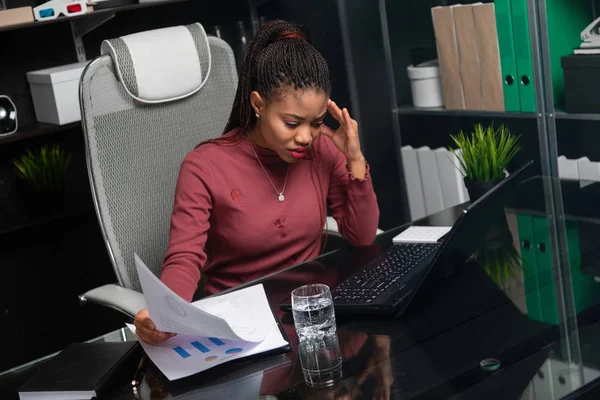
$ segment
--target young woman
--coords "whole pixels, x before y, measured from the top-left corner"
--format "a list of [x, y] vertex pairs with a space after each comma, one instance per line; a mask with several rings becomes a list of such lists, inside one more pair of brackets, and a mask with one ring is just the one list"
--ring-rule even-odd
[[[200, 145], [186, 156], [181, 166], [175, 194], [168, 249], [161, 272], [161, 280], [184, 299], [191, 301], [201, 276], [205, 275], [205, 295], [210, 295], [317, 256], [321, 248], [321, 239], [328, 207], [338, 224], [340, 233], [355, 246], [365, 246], [373, 242], [378, 224], [379, 212], [366, 161], [360, 149], [357, 123], [350, 116], [346, 108], [341, 109], [329, 98], [331, 86], [327, 64], [321, 54], [309, 43], [303, 30], [297, 25], [278, 20], [263, 25], [250, 44], [242, 69], [234, 104], [223, 136]], [[138, 336], [147, 343], [160, 343], [173, 335], [157, 331], [146, 310], [142, 310], [134, 317]], [[339, 122], [339, 129], [333, 130], [322, 124], [327, 112]]]

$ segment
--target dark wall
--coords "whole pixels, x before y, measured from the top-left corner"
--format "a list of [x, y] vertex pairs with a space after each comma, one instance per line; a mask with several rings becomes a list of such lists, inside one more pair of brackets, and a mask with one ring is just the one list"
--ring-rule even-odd
[[586, 156], [592, 161], [600, 162], [600, 120], [593, 121], [571, 120], [562, 120], [558, 119], [556, 124], [557, 130], [557, 135], [558, 155], [563, 155], [570, 159], [575, 159]]
[[410, 89], [410, 83], [405, 68], [412, 63], [411, 50], [416, 49], [427, 49], [435, 53], [435, 41], [430, 9], [440, 4], [438, 0], [407, 0], [401, 1], [385, 0], [388, 19], [389, 38], [392, 52], [392, 60], [394, 71], [396, 92], [399, 106], [413, 104]]
[[401, 142], [398, 132], [394, 130], [396, 114], [386, 61], [384, 44], [385, 40], [380, 9], [377, 1], [347, 0], [339, 3], [344, 5], [347, 24], [348, 41], [351, 52], [350, 62], [353, 70], [353, 83], [356, 88], [356, 96], [363, 132], [363, 148], [371, 168], [373, 181], [381, 213], [380, 229], [389, 229], [408, 221], [408, 209], [402, 167], [399, 156]]

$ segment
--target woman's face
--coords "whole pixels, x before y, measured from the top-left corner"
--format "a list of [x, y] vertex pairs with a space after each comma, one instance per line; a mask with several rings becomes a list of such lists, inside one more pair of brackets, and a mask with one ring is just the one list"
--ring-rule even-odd
[[327, 106], [328, 96], [323, 92], [311, 89], [305, 90], [296, 90], [292, 88], [280, 90], [268, 99], [263, 98], [258, 92], [252, 92], [251, 101], [254, 110], [259, 116], [256, 126], [252, 133], [252, 138], [257, 145], [274, 150], [285, 162], [294, 163], [304, 158], [310, 145], [318, 135], [325, 116], [327, 112]]

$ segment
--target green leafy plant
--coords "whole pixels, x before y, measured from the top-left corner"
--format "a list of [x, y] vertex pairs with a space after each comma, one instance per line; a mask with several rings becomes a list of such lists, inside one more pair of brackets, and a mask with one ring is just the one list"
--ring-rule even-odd
[[476, 124], [472, 133], [468, 136], [461, 130], [458, 135], [449, 135], [459, 149], [451, 149], [456, 155], [464, 174], [467, 179], [475, 181], [484, 181], [504, 178], [506, 168], [515, 155], [522, 149], [518, 142], [520, 136], [515, 136], [503, 125], [496, 129], [492, 125], [485, 127], [481, 124]]
[[59, 143], [52, 145], [45, 145], [35, 151], [29, 150], [17, 159], [12, 160], [16, 170], [17, 176], [36, 191], [45, 192], [51, 192], [60, 189], [64, 183], [64, 174], [71, 160], [71, 153], [65, 151]]

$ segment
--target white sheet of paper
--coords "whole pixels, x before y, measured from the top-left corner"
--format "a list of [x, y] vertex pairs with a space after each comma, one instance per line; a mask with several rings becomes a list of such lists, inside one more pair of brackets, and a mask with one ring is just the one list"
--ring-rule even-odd
[[226, 294], [197, 301], [192, 304], [196, 307], [208, 313], [224, 318], [236, 333], [245, 337], [253, 337], [267, 334], [274, 328], [278, 326], [270, 307], [263, 286], [259, 284]]
[[[199, 337], [213, 337], [231, 340], [239, 340], [256, 343], [262, 342], [273, 329], [276, 324], [266, 298], [262, 285], [257, 285], [251, 294], [244, 290], [205, 300], [201, 300], [193, 305], [183, 299], [171, 290], [152, 273], [136, 253], [135, 262], [142, 289], [147, 303], [149, 315], [159, 331], [187, 334]], [[264, 319], [265, 314], [270, 317], [270, 321]]]
[[[209, 369], [220, 364], [237, 359], [284, 347], [288, 344], [284, 339], [278, 327], [275, 326], [264, 341], [258, 343], [201, 337], [184, 334], [179, 334], [158, 345], [152, 345], [139, 341], [146, 353], [155, 364], [169, 380], [177, 380]], [[127, 324], [128, 328], [135, 333], [135, 325]]]

